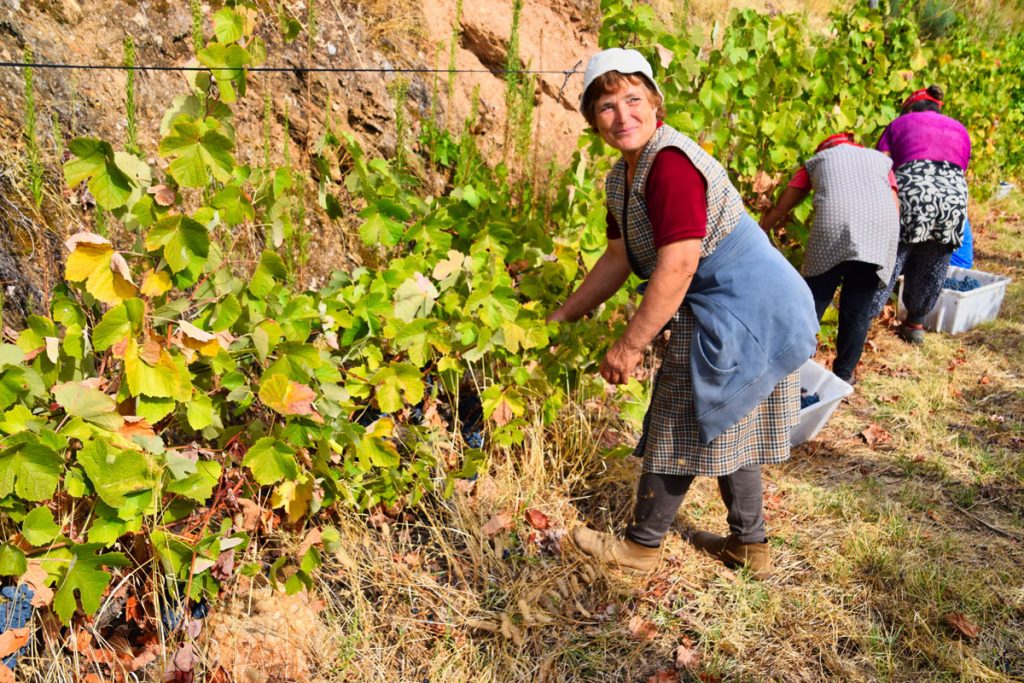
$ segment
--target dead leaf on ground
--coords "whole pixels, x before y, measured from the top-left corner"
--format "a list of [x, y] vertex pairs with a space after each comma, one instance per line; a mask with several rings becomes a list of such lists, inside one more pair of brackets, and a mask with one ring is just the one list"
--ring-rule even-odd
[[242, 498], [237, 501], [241, 511], [234, 516], [234, 523], [235, 527], [250, 533], [270, 530], [273, 525], [273, 511], [263, 508], [257, 503], [249, 499]]
[[876, 444], [888, 442], [892, 437], [886, 430], [875, 423], [871, 423], [860, 435], [868, 446], [873, 448]]
[[550, 521], [547, 515], [538, 510], [532, 508], [525, 511], [525, 517], [530, 526], [538, 530], [543, 530], [548, 528]]
[[628, 629], [631, 635], [642, 640], [651, 640], [658, 636], [658, 628], [656, 624], [638, 615], [631, 618], [628, 624]]
[[987, 385], [991, 383], [991, 380], [989, 376], [985, 375], [980, 378], [979, 383], [983, 385]]
[[146, 192], [153, 196], [155, 203], [163, 207], [171, 206], [174, 202], [175, 194], [174, 190], [170, 187], [164, 184], [158, 184], [149, 187]]
[[0, 683], [15, 683], [14, 675], [12, 671], [4, 665], [0, 664]]
[[501, 512], [494, 515], [483, 525], [482, 530], [485, 535], [492, 537], [500, 532], [508, 530], [512, 528], [514, 524], [512, 516], [509, 513]]
[[24, 627], [7, 630], [0, 634], [0, 658], [4, 658], [15, 653], [27, 644], [31, 633], [30, 627]]
[[679, 683], [679, 677], [677, 672], [673, 670], [662, 670], [651, 676], [647, 679], [647, 683]]
[[45, 584], [48, 577], [48, 573], [42, 566], [40, 560], [29, 561], [27, 571], [21, 576], [20, 581], [30, 587], [33, 591], [34, 595], [30, 603], [34, 607], [40, 608], [49, 606], [53, 602], [54, 596], [54, 591]]
[[674, 653], [676, 667], [682, 669], [691, 667], [697, 664], [700, 660], [700, 652], [693, 647], [692, 639], [684, 635], [683, 641], [676, 649]]
[[308, 531], [298, 549], [297, 556], [301, 558], [305, 555], [308, 550], [314, 545], [321, 546], [323, 542], [322, 537], [322, 532], [320, 527], [315, 527]]
[[949, 613], [944, 616], [944, 622], [957, 633], [964, 637], [972, 640], [978, 637], [980, 630], [978, 626], [971, 622], [969, 618], [962, 613], [957, 612]]

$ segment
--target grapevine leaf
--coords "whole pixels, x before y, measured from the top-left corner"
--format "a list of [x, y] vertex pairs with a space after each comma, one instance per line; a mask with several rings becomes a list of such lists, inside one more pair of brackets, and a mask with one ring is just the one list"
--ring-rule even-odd
[[282, 508], [287, 512], [289, 523], [295, 523], [308, 512], [314, 489], [314, 483], [312, 477], [304, 476], [300, 481], [283, 481], [275, 488], [271, 498], [271, 505], [275, 508]]
[[209, 118], [203, 121], [196, 121], [187, 116], [180, 116], [173, 124], [171, 133], [160, 142], [159, 149], [161, 156], [173, 159], [166, 170], [183, 187], [201, 188], [209, 184], [211, 177], [220, 182], [228, 182], [231, 178], [235, 163], [232, 154], [234, 144], [223, 125], [213, 118]]
[[229, 225], [238, 225], [247, 220], [253, 220], [255, 216], [255, 211], [252, 204], [239, 188], [233, 185], [225, 187], [216, 194], [211, 201], [211, 207], [217, 209], [222, 219]]
[[47, 506], [39, 506], [28, 513], [22, 522], [22, 535], [33, 546], [40, 547], [50, 543], [60, 535], [61, 527], [55, 523], [52, 513]]
[[55, 595], [53, 609], [65, 624], [69, 624], [78, 606], [77, 596], [85, 613], [91, 615], [98, 610], [103, 596], [111, 580], [111, 575], [101, 567], [125, 566], [131, 563], [123, 553], [95, 554], [102, 548], [102, 544], [84, 544], [70, 547], [74, 557], [70, 563]]
[[9, 366], [16, 366], [21, 364], [25, 357], [24, 351], [15, 345], [6, 343], [0, 344], [0, 369]]
[[394, 422], [387, 418], [379, 418], [373, 425], [373, 429], [364, 434], [356, 446], [356, 455], [364, 471], [369, 471], [372, 467], [389, 468], [398, 466], [400, 460], [397, 450], [394, 445], [389, 439], [393, 433], [394, 427]]
[[394, 299], [394, 316], [405, 322], [410, 322], [418, 317], [426, 317], [430, 313], [439, 294], [437, 289], [429, 279], [417, 271], [414, 276], [404, 281], [397, 289]]
[[22, 576], [27, 570], [27, 562], [24, 554], [18, 547], [5, 543], [0, 546], [0, 576]]
[[199, 51], [197, 55], [200, 62], [209, 68], [217, 83], [222, 101], [229, 104], [237, 100], [236, 87], [239, 93], [244, 95], [245, 87], [245, 66], [251, 59], [251, 55], [243, 48], [235, 44], [226, 46], [214, 43]]
[[243, 459], [243, 465], [250, 468], [258, 483], [265, 485], [272, 484], [283, 480], [295, 480], [299, 475], [298, 466], [294, 457], [294, 451], [287, 445], [272, 437], [265, 437], [260, 439], [250, 447]]
[[69, 382], [56, 385], [52, 389], [56, 402], [63, 407], [68, 415], [80, 417], [105, 429], [114, 431], [120, 428], [124, 423], [122, 416], [117, 413], [114, 399], [101, 391], [84, 383]]
[[153, 297], [162, 295], [172, 288], [172, 283], [169, 275], [164, 270], [156, 271], [150, 270], [144, 275], [140, 292], [145, 296]]
[[111, 308], [94, 328], [92, 338], [93, 347], [98, 351], [104, 351], [127, 338], [131, 333], [131, 324], [127, 308], [123, 305]]
[[199, 431], [211, 426], [219, 428], [223, 427], [220, 417], [210, 397], [204, 393], [196, 392], [187, 407], [187, 419], [190, 427], [195, 430]]
[[180, 480], [170, 482], [166, 487], [167, 491], [178, 494], [200, 503], [204, 502], [209, 499], [220, 478], [222, 469], [218, 462], [201, 460], [195, 464], [198, 471]]
[[242, 310], [238, 298], [233, 294], [228, 294], [214, 307], [213, 312], [209, 320], [210, 329], [215, 332], [227, 330], [237, 321], [241, 314]]
[[397, 245], [405, 231], [405, 225], [373, 210], [359, 229], [360, 236], [367, 246], [383, 245], [388, 247]]
[[[153, 364], [142, 359], [138, 345], [134, 339], [130, 339], [125, 352], [125, 371], [130, 391], [133, 396], [145, 395], [158, 398], [172, 398], [178, 401], [187, 401], [191, 396], [192, 390], [186, 369], [184, 378], [182, 374], [183, 370], [165, 348], [156, 349], [157, 356]], [[151, 425], [156, 421], [150, 420]]]
[[505, 389], [499, 385], [491, 385], [480, 396], [485, 418], [493, 420], [499, 427], [508, 423], [515, 417], [521, 417], [525, 412], [525, 403], [518, 391], [513, 388]]
[[136, 293], [136, 288], [125, 275], [128, 271], [118, 268], [123, 260], [104, 239], [102, 243], [83, 241], [75, 241], [75, 238], [90, 233], [80, 233], [67, 241], [70, 251], [65, 268], [66, 279], [73, 282], [84, 281], [86, 290], [99, 300], [112, 305], [118, 304], [124, 299], [134, 297]]
[[69, 186], [73, 187], [88, 179], [88, 187], [99, 206], [107, 210], [112, 210], [123, 206], [128, 200], [132, 191], [132, 184], [129, 178], [115, 163], [115, 154], [109, 143], [89, 138], [77, 138], [69, 143], [68, 148], [75, 157], [64, 164], [65, 179]]
[[316, 397], [315, 392], [308, 386], [291, 380], [280, 374], [274, 374], [265, 379], [260, 385], [259, 398], [264, 404], [282, 415], [310, 415], [315, 413], [312, 404]]
[[225, 7], [215, 13], [213, 18], [214, 24], [214, 31], [219, 43], [226, 44], [233, 43], [241, 39], [244, 35], [244, 24], [243, 19], [238, 13], [227, 7]]
[[148, 251], [157, 251], [162, 249], [163, 256], [175, 274], [189, 267], [201, 267], [205, 262], [209, 254], [210, 242], [206, 226], [186, 216], [177, 214], [161, 219], [146, 235], [145, 246]]
[[150, 457], [145, 454], [132, 450], [111, 451], [103, 440], [95, 440], [89, 442], [78, 454], [78, 461], [85, 471], [97, 494], [104, 502], [117, 510], [122, 519], [129, 519], [149, 503], [157, 483], [157, 471]]
[[264, 251], [261, 255], [260, 261], [252, 276], [248, 287], [250, 292], [259, 298], [264, 298], [273, 290], [277, 282], [283, 281], [287, 275], [285, 264], [279, 255], [270, 251]]
[[22, 499], [29, 501], [41, 501], [50, 499], [56, 489], [63, 466], [63, 460], [57, 452], [40, 442], [19, 443], [0, 452], [0, 499], [14, 492]]

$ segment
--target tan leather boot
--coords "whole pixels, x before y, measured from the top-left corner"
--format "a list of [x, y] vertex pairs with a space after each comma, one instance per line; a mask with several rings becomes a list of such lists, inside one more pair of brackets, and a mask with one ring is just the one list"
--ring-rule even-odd
[[746, 567], [750, 573], [755, 579], [761, 580], [770, 577], [772, 570], [769, 547], [767, 543], [757, 543], [747, 544], [741, 543], [733, 534], [726, 537], [704, 531], [698, 531], [692, 535], [690, 539], [694, 546], [724, 563], [727, 567], [734, 568]]
[[652, 548], [640, 545], [626, 538], [619, 538], [612, 534], [600, 532], [581, 526], [574, 529], [572, 533], [574, 542], [581, 551], [599, 561], [634, 575], [647, 574], [657, 566], [661, 548]]

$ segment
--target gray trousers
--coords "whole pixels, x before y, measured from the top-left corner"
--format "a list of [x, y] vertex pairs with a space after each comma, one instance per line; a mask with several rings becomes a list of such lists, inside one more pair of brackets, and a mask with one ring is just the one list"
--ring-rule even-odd
[[907, 312], [906, 324], [919, 325], [935, 305], [940, 295], [954, 247], [950, 244], [944, 244], [932, 241], [912, 244], [899, 243], [894, 270], [890, 281], [885, 289], [878, 290], [873, 303], [873, 317], [877, 316], [888, 301], [900, 274], [904, 275], [903, 299]]
[[[633, 517], [625, 532], [626, 537], [638, 544], [649, 547], [658, 547], [675, 519], [678, 510], [695, 476], [689, 476], [644, 473], [638, 482], [637, 499]], [[731, 535], [736, 535], [741, 543], [763, 543], [766, 539], [763, 511], [763, 492], [760, 465], [751, 465], [739, 469], [731, 474], [718, 477], [718, 484], [722, 499], [728, 510], [727, 519]]]

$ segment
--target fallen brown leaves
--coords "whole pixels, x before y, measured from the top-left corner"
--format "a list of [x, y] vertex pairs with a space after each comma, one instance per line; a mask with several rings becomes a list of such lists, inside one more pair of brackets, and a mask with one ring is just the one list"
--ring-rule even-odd
[[882, 427], [875, 423], [871, 423], [860, 435], [868, 446], [872, 448], [879, 444], [888, 443], [891, 439], [891, 435]]
[[658, 627], [654, 622], [647, 620], [637, 615], [632, 617], [628, 623], [628, 630], [633, 637], [642, 640], [652, 640], [658, 636]]
[[972, 640], [978, 637], [980, 633], [979, 627], [972, 622], [964, 613], [954, 612], [948, 613], [943, 617], [944, 622], [953, 630], [960, 635], [968, 639]]
[[514, 524], [512, 516], [506, 512], [501, 512], [494, 515], [485, 523], [481, 529], [486, 536], [492, 537], [501, 532], [511, 529]]

